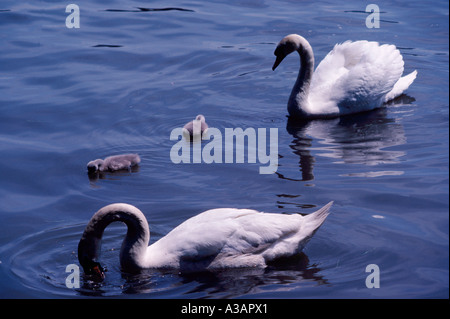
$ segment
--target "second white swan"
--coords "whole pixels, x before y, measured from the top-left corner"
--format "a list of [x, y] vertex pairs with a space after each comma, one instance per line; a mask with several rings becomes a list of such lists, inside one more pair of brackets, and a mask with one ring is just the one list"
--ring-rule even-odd
[[295, 33], [282, 38], [275, 51], [276, 59], [272, 69], [276, 68], [286, 56], [295, 51], [300, 54], [300, 70], [288, 101], [288, 112], [292, 118], [326, 118], [366, 111], [380, 107], [386, 102], [402, 94], [412, 83], [416, 77], [417, 70], [403, 77], [404, 65], [403, 57], [394, 45], [380, 45], [376, 42], [362, 41], [348, 41], [341, 44], [336, 44], [332, 51], [324, 58], [314, 72], [314, 54], [311, 46], [306, 39]]
[[149, 246], [150, 233], [147, 221], [143, 213], [137, 208], [128, 204], [119, 203], [106, 206], [99, 210], [91, 219], [86, 227], [78, 246], [78, 258], [86, 273], [103, 277], [103, 271], [98, 261], [102, 236], [105, 228], [111, 223], [117, 221], [123, 222], [128, 226], [128, 230], [120, 251], [120, 259], [122, 270], [128, 272], [133, 272], [148, 268], [165, 269], [177, 269], [185, 271], [194, 271], [229, 268], [246, 267], [266, 267], [268, 263], [281, 257], [288, 257], [298, 254], [320, 226], [328, 215], [332, 202], [315, 212], [304, 216], [297, 214], [290, 215], [269, 213], [263, 213], [253, 210], [224, 208], [209, 210], [187, 220], [174, 229], [165, 236]]

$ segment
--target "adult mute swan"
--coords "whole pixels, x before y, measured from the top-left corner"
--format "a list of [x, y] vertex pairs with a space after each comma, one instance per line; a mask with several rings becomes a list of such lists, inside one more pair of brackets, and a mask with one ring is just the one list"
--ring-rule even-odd
[[315, 212], [304, 216], [297, 214], [290, 215], [258, 212], [254, 210], [246, 209], [218, 208], [206, 211], [185, 221], [156, 242], [149, 246], [150, 233], [147, 221], [143, 213], [137, 208], [131, 205], [122, 203], [111, 204], [100, 209], [91, 219], [85, 229], [78, 246], [78, 259], [86, 274], [91, 274], [103, 277], [103, 271], [97, 260], [99, 256], [102, 237], [105, 228], [112, 222], [121, 221], [127, 225], [128, 231], [123, 241], [120, 253], [120, 262], [123, 271], [134, 272], [143, 269], [175, 269], [185, 271], [195, 271], [230, 268], [251, 267], [265, 267], [267, 263], [281, 257], [288, 257], [299, 253], [328, 215], [332, 202]]
[[353, 42], [349, 41], [335, 45], [333, 49], [321, 62], [314, 72], [314, 57], [312, 47], [306, 39], [296, 34], [290, 34], [282, 39], [274, 52], [276, 59], [272, 69], [276, 68], [286, 56], [295, 51], [300, 54], [300, 70], [288, 101], [288, 112], [292, 118], [325, 118], [371, 110], [380, 107], [386, 102], [400, 95], [409, 87], [416, 77], [417, 70], [403, 77], [404, 63], [402, 56], [394, 45], [380, 45], [376, 42], [362, 41]]
[[196, 136], [200, 136], [205, 133], [208, 128], [205, 118], [203, 115], [200, 114], [196, 116], [196, 118], [192, 121], [188, 122], [183, 128], [183, 133], [191, 137]]
[[141, 160], [138, 154], [124, 154], [120, 155], [110, 156], [104, 159], [98, 159], [91, 161], [87, 164], [87, 168], [89, 173], [93, 173], [98, 171], [102, 172], [107, 171], [115, 171], [124, 169], [128, 169], [140, 163]]

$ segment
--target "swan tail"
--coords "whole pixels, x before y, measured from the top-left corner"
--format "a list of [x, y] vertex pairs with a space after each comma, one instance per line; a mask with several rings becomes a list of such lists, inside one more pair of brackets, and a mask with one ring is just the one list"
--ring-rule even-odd
[[321, 208], [317, 211], [311, 214], [304, 216], [305, 220], [305, 224], [311, 234], [310, 236], [312, 236], [315, 232], [322, 224], [330, 213], [330, 209], [334, 202], [332, 201], [326, 205]]
[[395, 84], [392, 90], [386, 94], [384, 101], [385, 102], [387, 102], [401, 95], [404, 91], [408, 89], [408, 88], [413, 82], [416, 79], [417, 75], [417, 70], [416, 70], [405, 76], [400, 78]]

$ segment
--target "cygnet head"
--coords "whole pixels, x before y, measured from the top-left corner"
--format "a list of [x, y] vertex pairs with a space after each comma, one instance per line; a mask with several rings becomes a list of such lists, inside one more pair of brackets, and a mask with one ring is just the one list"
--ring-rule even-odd
[[201, 114], [197, 115], [197, 116], [195, 120], [203, 122], [205, 122], [205, 117]]
[[87, 164], [87, 168], [89, 173], [93, 173], [100, 170], [100, 169], [104, 162], [105, 161], [101, 159], [97, 159], [92, 161], [91, 161]]
[[274, 52], [275, 57], [276, 55], [276, 60], [271, 70], [275, 70], [277, 66], [281, 63], [286, 56], [295, 51], [298, 51], [301, 55], [304, 46], [310, 44], [304, 38], [296, 34], [290, 34], [282, 39], [277, 46]]

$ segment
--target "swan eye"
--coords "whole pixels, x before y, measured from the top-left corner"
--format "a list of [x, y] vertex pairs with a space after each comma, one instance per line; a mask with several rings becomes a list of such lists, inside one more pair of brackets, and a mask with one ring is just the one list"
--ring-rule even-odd
[[297, 50], [297, 48], [295, 44], [291, 42], [285, 42], [279, 44], [274, 53], [274, 55], [282, 57], [285, 57], [296, 50]]
[[301, 50], [304, 48], [301, 46], [299, 47], [301, 48], [299, 48], [292, 42], [287, 42], [286, 45], [286, 50], [287, 52], [285, 53], [289, 54], [299, 49]]

